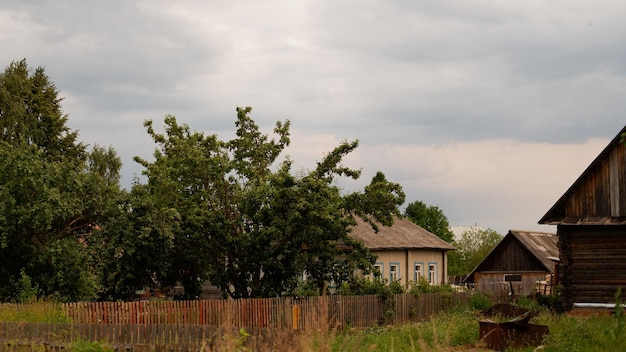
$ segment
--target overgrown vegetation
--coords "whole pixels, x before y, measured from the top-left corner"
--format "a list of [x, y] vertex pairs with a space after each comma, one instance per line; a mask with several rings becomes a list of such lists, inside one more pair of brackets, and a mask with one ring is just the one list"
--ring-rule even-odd
[[[326, 351], [330, 352], [385, 351], [489, 351], [483, 342], [479, 341], [478, 322], [482, 317], [479, 312], [491, 304], [485, 295], [475, 293], [472, 297], [468, 306], [455, 308], [433, 316], [428, 321], [394, 326], [390, 325], [381, 325], [363, 329], [330, 330], [326, 331], [308, 332], [281, 331], [264, 333], [264, 338], [260, 339], [244, 329], [227, 329], [225, 335], [216, 336], [204, 342], [200, 350], [204, 352], [277, 351]], [[526, 309], [533, 309], [537, 315], [531, 323], [547, 325], [551, 331], [540, 347], [535, 346], [507, 351], [526, 352], [537, 351], [554, 352], [621, 351], [626, 344], [626, 325], [620, 293], [616, 294], [616, 308], [613, 315], [575, 316], [554, 313], [530, 299], [521, 299], [518, 303]], [[26, 314], [5, 309], [16, 305], [3, 305], [0, 311], [0, 321], [65, 321], [57, 312], [54, 316], [48, 313], [33, 311]], [[67, 344], [71, 351], [111, 351], [111, 346], [102, 341], [78, 340]], [[43, 345], [34, 344], [31, 350], [35, 351], [44, 350]], [[9, 346], [10, 342], [0, 343], [0, 348]], [[155, 350], [147, 345], [150, 351]]]
[[71, 319], [66, 316], [60, 303], [32, 299], [27, 302], [29, 304], [18, 304], [8, 303], [0, 304], [0, 322], [21, 322], [44, 323], [70, 323]]

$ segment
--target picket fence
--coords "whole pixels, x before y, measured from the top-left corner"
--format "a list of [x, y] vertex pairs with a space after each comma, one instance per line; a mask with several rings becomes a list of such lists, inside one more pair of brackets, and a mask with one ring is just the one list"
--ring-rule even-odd
[[[94, 341], [105, 341], [116, 346], [145, 344], [165, 346], [185, 344], [196, 347], [227, 331], [237, 333], [241, 327], [253, 336], [250, 341], [263, 335], [274, 334], [278, 331], [325, 331], [350, 327], [370, 327], [382, 324], [397, 324], [424, 320], [441, 311], [460, 305], [468, 305], [471, 293], [466, 292], [459, 293], [407, 294], [395, 295], [386, 299], [378, 295], [360, 296], [330, 296], [299, 298], [274, 298], [227, 300], [166, 301], [108, 302], [84, 302], [50, 305], [40, 309], [55, 309], [70, 319], [71, 323], [0, 323], [0, 341], [13, 341], [21, 339], [28, 341], [75, 341], [79, 339]], [[27, 309], [27, 305], [13, 305], [11, 309]]]

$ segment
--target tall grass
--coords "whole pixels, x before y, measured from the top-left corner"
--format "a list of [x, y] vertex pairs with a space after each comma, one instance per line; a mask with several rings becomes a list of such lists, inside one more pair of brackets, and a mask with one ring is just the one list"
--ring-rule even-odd
[[478, 321], [474, 310], [465, 308], [458, 308], [451, 312], [434, 315], [429, 321], [398, 326], [381, 326], [359, 330], [354, 330], [336, 334], [331, 340], [331, 346], [326, 351], [421, 351], [447, 351], [451, 348], [462, 348], [461, 346], [474, 349], [479, 342]]
[[0, 304], [0, 322], [20, 322], [43, 323], [70, 323], [71, 319], [66, 316], [61, 303], [33, 300], [25, 304], [4, 303]]

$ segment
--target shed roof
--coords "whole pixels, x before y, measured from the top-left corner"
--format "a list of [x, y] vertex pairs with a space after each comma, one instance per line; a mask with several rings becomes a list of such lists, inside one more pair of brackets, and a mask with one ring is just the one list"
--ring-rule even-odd
[[392, 226], [387, 226], [379, 225], [379, 231], [375, 232], [369, 224], [359, 217], [355, 217], [357, 222], [357, 226], [353, 227], [349, 236], [362, 242], [371, 250], [404, 249], [429, 249], [452, 250], [455, 248], [437, 236], [405, 218], [395, 218]]
[[539, 221], [540, 224], [563, 225], [583, 225], [626, 224], [626, 152], [622, 137], [626, 132], [626, 125], [617, 135], [593, 161], [563, 195], [548, 211]]
[[527, 249], [551, 272], [553, 272], [554, 264], [551, 258], [559, 258], [558, 243], [558, 236], [554, 233], [530, 231], [510, 230], [508, 234], [513, 236]]

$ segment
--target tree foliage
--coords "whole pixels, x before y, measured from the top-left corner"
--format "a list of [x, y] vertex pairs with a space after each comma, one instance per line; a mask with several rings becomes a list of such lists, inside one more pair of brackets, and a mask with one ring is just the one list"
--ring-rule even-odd
[[[97, 287], [97, 280], [88, 250], [90, 239], [97, 225], [105, 223], [114, 200], [119, 193], [118, 174], [121, 163], [113, 151], [109, 150], [105, 159], [97, 157], [104, 149], [95, 148], [87, 154], [84, 146], [76, 141], [77, 132], [66, 126], [67, 117], [62, 115], [57, 90], [40, 67], [31, 74], [24, 60], [12, 63], [0, 77], [0, 258], [0, 276], [4, 278], [0, 283], [0, 300], [19, 300], [24, 291], [24, 281], [39, 295], [56, 296], [61, 299], [73, 300], [93, 298]], [[109, 170], [106, 176], [100, 172], [105, 169]], [[96, 165], [104, 166], [98, 172]]]
[[34, 70], [29, 68], [25, 59], [18, 62], [12, 62], [0, 76], [0, 139], [14, 145], [34, 145], [40, 148], [48, 160], [85, 158], [85, 146], [77, 142], [78, 132], [70, 129], [67, 125], [67, 115], [63, 114], [61, 107], [61, 99], [58, 95], [58, 91], [45, 72], [43, 67], [39, 67]]
[[452, 242], [454, 236], [450, 229], [448, 220], [441, 209], [437, 206], [429, 206], [421, 201], [416, 201], [407, 205], [405, 212], [405, 217], [426, 230], [436, 235], [448, 243]]
[[289, 121], [276, 122], [274, 139], [262, 133], [250, 117], [251, 108], [237, 108], [236, 138], [229, 141], [219, 140], [217, 136], [190, 131], [187, 125], [179, 125], [174, 116], [165, 116], [165, 134], [155, 132], [151, 120], [144, 124], [157, 146], [153, 163], [137, 157], [136, 161], [145, 167], [148, 191], [160, 208], [176, 211], [179, 225], [174, 228], [170, 270], [165, 279], [170, 283], [181, 282], [188, 296], [197, 295], [200, 283], [207, 279], [233, 298], [281, 295], [295, 290], [304, 272], [322, 291], [329, 280], [339, 282], [358, 269], [371, 270], [374, 258], [365, 247], [348, 236], [355, 214], [390, 224], [393, 215], [398, 215], [398, 206], [405, 200], [400, 185], [387, 181], [382, 173], [378, 173], [364, 191], [343, 195], [335, 184], [338, 177], [345, 176], [356, 179], [361, 173], [341, 165], [343, 157], [358, 147], [358, 142], [343, 142], [321, 160], [314, 170], [295, 177], [291, 171], [292, 161], [288, 158], [279, 163], [277, 159], [289, 143]]
[[459, 239], [452, 242], [456, 250], [449, 252], [448, 259], [449, 275], [462, 276], [470, 273], [495, 247], [501, 241], [502, 237], [496, 230], [488, 229], [474, 228], [463, 233]]

